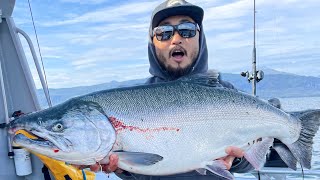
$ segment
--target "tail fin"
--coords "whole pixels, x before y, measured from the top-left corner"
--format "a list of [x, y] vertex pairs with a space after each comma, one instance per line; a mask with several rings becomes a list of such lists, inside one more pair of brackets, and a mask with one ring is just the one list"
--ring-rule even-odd
[[306, 110], [308, 111], [296, 112], [295, 112], [291, 114], [297, 117], [301, 120], [302, 129], [301, 127], [301, 129], [300, 136], [298, 140], [292, 144], [287, 144], [288, 147], [292, 153], [300, 163], [303, 167], [310, 169], [311, 167], [312, 148], [313, 140], [314, 137], [319, 128], [320, 122], [320, 110]]

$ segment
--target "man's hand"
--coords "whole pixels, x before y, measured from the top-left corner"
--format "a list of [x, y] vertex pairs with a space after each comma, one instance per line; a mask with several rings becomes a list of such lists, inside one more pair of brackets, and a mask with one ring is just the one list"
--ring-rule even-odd
[[119, 160], [117, 155], [116, 154], [112, 154], [111, 156], [110, 154], [109, 160], [109, 164], [100, 164], [100, 166], [97, 162], [95, 165], [91, 165], [90, 167], [91, 171], [97, 172], [98, 170], [99, 172], [102, 167], [102, 171], [109, 173], [114, 172], [120, 173], [124, 172], [120, 169], [118, 169], [117, 163], [118, 165], [118, 160]]
[[238, 158], [242, 158], [244, 155], [244, 151], [239, 148], [231, 146], [229, 147], [227, 147], [225, 151], [228, 155], [224, 157], [219, 159], [220, 160], [222, 161], [228, 170], [230, 170], [231, 167], [234, 159], [237, 157]]

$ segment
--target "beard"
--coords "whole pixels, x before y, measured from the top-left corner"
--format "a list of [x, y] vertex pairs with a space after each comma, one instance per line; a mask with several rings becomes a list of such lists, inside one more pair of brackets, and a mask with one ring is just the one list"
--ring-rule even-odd
[[192, 60], [190, 64], [189, 64], [185, 67], [181, 67], [179, 63], [178, 67], [173, 67], [165, 62], [167, 62], [167, 59], [163, 56], [164, 55], [160, 53], [158, 54], [157, 52], [157, 57], [159, 61], [158, 62], [162, 69], [166, 70], [169, 76], [169, 79], [174, 80], [175, 80], [183, 76], [188, 75], [193, 67], [194, 63], [196, 60], [198, 52], [193, 52], [191, 55]]

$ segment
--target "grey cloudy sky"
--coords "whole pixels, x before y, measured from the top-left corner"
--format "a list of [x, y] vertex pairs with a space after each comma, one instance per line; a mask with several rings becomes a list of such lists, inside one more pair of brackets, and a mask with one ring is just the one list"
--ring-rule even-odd
[[[158, 0], [125, 1], [105, 0], [30, 0], [32, 7], [45, 67], [50, 88], [71, 87], [98, 84], [114, 80], [121, 81], [149, 77], [147, 53], [148, 28], [151, 14], [155, 6], [162, 2]], [[258, 67], [266, 67], [281, 71], [303, 75], [320, 76], [320, 53], [319, 49], [320, 41], [319, 35], [320, 23], [320, 4], [318, 0], [257, 0], [257, 49]], [[189, 0], [204, 8], [205, 12], [204, 25], [209, 52], [209, 66], [222, 72], [239, 73], [244, 70], [249, 70], [251, 66], [253, 34], [252, 30], [253, 22], [253, 0]], [[36, 42], [27, 1], [17, 1], [13, 16], [17, 26], [29, 34], [35, 44]], [[36, 73], [34, 65], [31, 65], [32, 73]], [[36, 78], [36, 86], [40, 88], [38, 79]], [[30, 57], [30, 53], [26, 51], [27, 56]]]

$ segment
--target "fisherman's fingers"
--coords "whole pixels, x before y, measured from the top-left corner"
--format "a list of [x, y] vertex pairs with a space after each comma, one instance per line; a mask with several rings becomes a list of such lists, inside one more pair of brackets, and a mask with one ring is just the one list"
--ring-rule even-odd
[[90, 166], [90, 170], [94, 172], [96, 172], [100, 170], [101, 168], [99, 164], [97, 163], [95, 164]]
[[227, 156], [217, 159], [219, 160], [226, 166], [226, 170], [227, 168], [229, 171], [232, 166], [233, 162], [235, 158], [242, 158], [244, 155], [244, 151], [242, 149], [232, 146], [228, 147], [227, 147], [225, 151], [227, 154]]
[[227, 170], [230, 170], [231, 167], [235, 158], [234, 156], [226, 156], [226, 157], [218, 159], [219, 160], [225, 165]]
[[229, 156], [237, 157], [238, 158], [242, 158], [244, 156], [244, 152], [243, 150], [239, 148], [234, 146], [229, 146], [231, 147], [227, 147], [225, 151]]
[[118, 168], [118, 161], [119, 159], [117, 155], [115, 154], [111, 154], [109, 157], [109, 159], [108, 164], [98, 163], [98, 162], [95, 164], [90, 166], [90, 170], [96, 172], [101, 171], [105, 171], [103, 172], [109, 173], [114, 172], [121, 173], [124, 171]]

